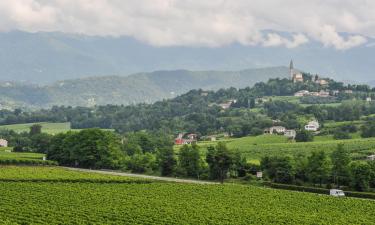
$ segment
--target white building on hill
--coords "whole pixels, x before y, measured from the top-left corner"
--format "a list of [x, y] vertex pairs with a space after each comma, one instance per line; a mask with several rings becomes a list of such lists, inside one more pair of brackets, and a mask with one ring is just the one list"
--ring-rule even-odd
[[305, 126], [305, 130], [309, 131], [313, 131], [315, 132], [319, 130], [320, 126], [319, 122], [315, 121], [311, 121], [306, 125]]

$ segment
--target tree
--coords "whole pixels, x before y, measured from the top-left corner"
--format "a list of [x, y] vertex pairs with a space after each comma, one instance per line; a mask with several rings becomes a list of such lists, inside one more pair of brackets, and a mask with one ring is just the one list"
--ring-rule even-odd
[[185, 176], [191, 177], [195, 177], [199, 179], [200, 174], [201, 170], [201, 166], [202, 164], [200, 155], [199, 146], [195, 144], [191, 145], [193, 146], [185, 145], [180, 149], [179, 156], [179, 165], [181, 169], [182, 169]]
[[47, 153], [47, 157], [57, 161], [63, 165], [77, 166], [85, 168], [93, 168], [97, 169], [102, 168], [108, 168], [113, 169], [118, 168], [122, 165], [125, 158], [125, 155], [121, 149], [120, 139], [113, 132], [107, 131], [103, 131], [99, 129], [87, 129], [79, 132], [69, 132], [65, 134], [55, 136], [51, 141], [51, 145]]
[[213, 179], [219, 179], [222, 184], [223, 182], [226, 177], [230, 167], [234, 164], [234, 157], [233, 152], [228, 149], [225, 143], [221, 142], [220, 141], [216, 147], [209, 147], [208, 150], [206, 157], [206, 162], [208, 163], [211, 177]]
[[303, 129], [302, 129], [298, 131], [297, 132], [295, 139], [298, 142], [309, 142], [313, 141], [314, 137], [312, 133]]
[[352, 162], [350, 165], [350, 175], [351, 181], [350, 185], [356, 190], [359, 191], [366, 191], [368, 190], [371, 177], [371, 166], [364, 162], [355, 161], [357, 162]]
[[309, 181], [315, 184], [315, 183], [319, 183], [320, 186], [322, 186], [322, 183], [328, 179], [330, 170], [330, 165], [326, 155], [324, 151], [320, 151], [318, 152], [313, 152], [308, 158], [307, 166], [307, 170]]
[[175, 155], [173, 149], [174, 148], [161, 148], [163, 149], [158, 149], [157, 156], [157, 160], [161, 173], [162, 176], [170, 176], [174, 173], [177, 162], [176, 158], [175, 160]]
[[46, 153], [49, 147], [51, 140], [52, 136], [46, 133], [42, 133], [38, 134], [35, 134], [30, 137], [31, 142], [30, 145], [31, 148], [33, 152]]
[[338, 186], [339, 186], [341, 182], [346, 183], [347, 183], [349, 175], [349, 165], [351, 161], [350, 155], [348, 151], [344, 149], [344, 148], [343, 144], [339, 144], [334, 152], [332, 152], [331, 156], [332, 168], [332, 172], [334, 183]]
[[362, 130], [361, 136], [364, 138], [375, 137], [375, 121], [370, 121], [372, 122], [367, 123], [361, 127], [361, 132]]
[[269, 156], [262, 158], [261, 163], [261, 167], [263, 171], [265, 171], [266, 175], [274, 182], [281, 183], [292, 183], [294, 179], [295, 172], [291, 162], [291, 158], [287, 157], [274, 156], [268, 157]]
[[35, 124], [30, 127], [29, 135], [32, 136], [37, 134], [41, 134], [42, 127], [43, 126], [39, 124]]

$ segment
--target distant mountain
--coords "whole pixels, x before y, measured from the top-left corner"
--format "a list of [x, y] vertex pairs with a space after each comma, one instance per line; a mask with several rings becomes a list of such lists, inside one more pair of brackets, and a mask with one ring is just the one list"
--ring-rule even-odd
[[[239, 44], [233, 44], [217, 48], [199, 47], [154, 47], [128, 37], [100, 37], [68, 34], [62, 33], [29, 33], [18, 31], [0, 33], [0, 81], [24, 81], [39, 84], [50, 84], [59, 80], [73, 79], [94, 76], [117, 75], [126, 75], [145, 71], [186, 69], [193, 70], [230, 70], [235, 71], [247, 68], [258, 68], [283, 65], [287, 65], [292, 57], [297, 67], [302, 68], [308, 71], [341, 80], [349, 80], [354, 79], [361, 82], [373, 80], [375, 68], [373, 61], [375, 57], [375, 40], [368, 37], [368, 44], [344, 51], [322, 46], [321, 44], [313, 41], [299, 47], [290, 49], [283, 47], [244, 46]], [[288, 37], [289, 33], [280, 33], [280, 35]]]
[[7, 82], [0, 85], [0, 105], [3, 108], [25, 107], [30, 108], [50, 107], [54, 105], [85, 106], [113, 104], [122, 104], [126, 105], [144, 102], [149, 103], [168, 98], [171, 98], [193, 89], [216, 90], [222, 88], [234, 87], [239, 88], [251, 86], [257, 82], [268, 80], [270, 78], [283, 77], [287, 77], [289, 73], [287, 67], [270, 67], [272, 68], [252, 69], [237, 71], [189, 71], [185, 70], [165, 71], [158, 71], [150, 73], [140, 73], [124, 77], [118, 76], [95, 77], [61, 81], [51, 85], [41, 86]]

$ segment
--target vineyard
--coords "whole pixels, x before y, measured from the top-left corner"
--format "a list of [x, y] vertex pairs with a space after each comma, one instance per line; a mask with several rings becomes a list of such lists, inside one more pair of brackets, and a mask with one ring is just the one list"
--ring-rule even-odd
[[339, 199], [328, 196], [238, 185], [209, 185], [187, 184], [155, 182], [145, 183], [96, 183], [59, 181], [60, 178], [79, 179], [100, 179], [104, 176], [108, 179], [129, 179], [112, 176], [92, 174], [69, 171], [64, 169], [49, 167], [1, 167], [0, 178], [27, 179], [48, 179], [48, 182], [18, 181], [0, 181], [0, 224], [324, 224], [374, 224], [375, 206], [374, 201], [347, 198]]

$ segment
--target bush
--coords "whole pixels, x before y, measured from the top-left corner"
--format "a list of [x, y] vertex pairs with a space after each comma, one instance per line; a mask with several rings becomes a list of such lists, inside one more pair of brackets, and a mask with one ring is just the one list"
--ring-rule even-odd
[[302, 129], [298, 131], [297, 132], [295, 140], [298, 142], [309, 142], [313, 141], [314, 137], [312, 133], [303, 129]]
[[333, 137], [337, 140], [350, 139], [352, 138], [348, 132], [340, 130], [336, 130], [334, 133]]

